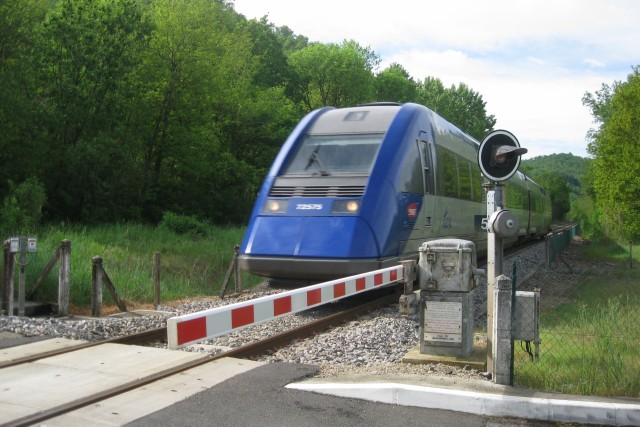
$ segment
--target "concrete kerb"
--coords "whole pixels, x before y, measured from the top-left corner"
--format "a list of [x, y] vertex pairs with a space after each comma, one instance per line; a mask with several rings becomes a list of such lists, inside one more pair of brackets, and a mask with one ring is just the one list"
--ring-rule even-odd
[[511, 387], [497, 386], [497, 392], [458, 389], [392, 382], [352, 382], [348, 379], [344, 382], [336, 382], [340, 378], [318, 378], [287, 385], [288, 388], [350, 398], [362, 399], [376, 402], [433, 409], [441, 409], [474, 414], [490, 417], [508, 417], [540, 420], [550, 422], [566, 422], [607, 425], [640, 425], [640, 403], [635, 403], [630, 399], [604, 399], [600, 401], [588, 400], [581, 396], [565, 396], [561, 394], [530, 392]]

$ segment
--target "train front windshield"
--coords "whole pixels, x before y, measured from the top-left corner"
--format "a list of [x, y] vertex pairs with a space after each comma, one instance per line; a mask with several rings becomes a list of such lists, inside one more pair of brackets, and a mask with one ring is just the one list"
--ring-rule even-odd
[[294, 156], [289, 162], [282, 175], [287, 176], [300, 176], [365, 175], [369, 175], [384, 135], [385, 134], [364, 134], [356, 135], [351, 134], [347, 135], [308, 135], [302, 143]]

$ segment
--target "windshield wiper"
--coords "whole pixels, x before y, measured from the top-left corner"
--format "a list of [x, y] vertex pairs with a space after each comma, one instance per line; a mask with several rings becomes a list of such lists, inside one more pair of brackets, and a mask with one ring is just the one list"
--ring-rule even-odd
[[[319, 174], [323, 176], [328, 176], [331, 174], [330, 173], [326, 171], [320, 160], [319, 154], [318, 153], [321, 145], [317, 145], [313, 152], [310, 154], [307, 165], [306, 164], [305, 170], [307, 170], [314, 164], [316, 164], [319, 170]], [[316, 174], [315, 172], [314, 175]]]

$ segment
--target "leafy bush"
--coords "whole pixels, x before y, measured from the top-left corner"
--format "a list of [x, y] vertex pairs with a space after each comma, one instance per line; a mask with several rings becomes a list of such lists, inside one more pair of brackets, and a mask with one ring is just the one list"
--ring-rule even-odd
[[171, 212], [165, 212], [159, 226], [170, 230], [176, 233], [176, 234], [187, 235], [194, 237], [199, 236], [205, 236], [207, 232], [207, 224], [193, 216], [182, 215]]
[[33, 231], [40, 223], [42, 216], [42, 209], [46, 201], [46, 193], [43, 184], [37, 179], [32, 177], [17, 185], [13, 182], [9, 180], [9, 194], [4, 198], [2, 206], [0, 210], [0, 229], [4, 235]]

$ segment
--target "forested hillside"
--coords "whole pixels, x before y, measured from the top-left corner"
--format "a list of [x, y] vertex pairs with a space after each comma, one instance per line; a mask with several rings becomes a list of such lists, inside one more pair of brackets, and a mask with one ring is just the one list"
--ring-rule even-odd
[[522, 169], [529, 175], [533, 177], [545, 174], [558, 174], [566, 178], [567, 182], [574, 190], [580, 188], [587, 175], [588, 166], [590, 159], [571, 154], [561, 153], [544, 156], [535, 157], [531, 159], [523, 160], [521, 164]]
[[494, 128], [495, 117], [487, 113], [482, 96], [463, 83], [446, 88], [436, 76], [414, 80], [399, 63], [380, 70], [380, 56], [350, 39], [338, 44], [315, 43], [285, 27], [276, 27], [266, 20], [248, 20], [233, 9], [233, 3], [222, 0], [3, 0], [0, 4], [0, 196], [0, 224], [7, 229], [26, 228], [40, 221], [97, 224], [108, 222], [135, 221], [154, 224], [170, 212], [217, 224], [245, 223], [262, 180], [281, 145], [300, 118], [313, 109], [327, 105], [339, 107], [375, 101], [417, 102], [428, 106], [479, 140]]

